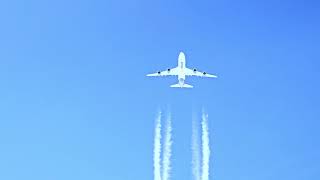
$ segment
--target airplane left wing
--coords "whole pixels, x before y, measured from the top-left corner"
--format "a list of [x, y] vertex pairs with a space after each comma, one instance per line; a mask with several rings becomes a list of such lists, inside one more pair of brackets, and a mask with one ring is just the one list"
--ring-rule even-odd
[[173, 75], [171, 76], [178, 75], [178, 68], [171, 68], [173, 69], [168, 68], [168, 69], [163, 71], [159, 71], [155, 73], [149, 74], [146, 75], [149, 76], [168, 76]]
[[194, 70], [187, 68], [185, 70], [185, 75], [188, 76], [195, 76], [204, 77], [217, 78], [217, 76], [215, 75], [209, 74], [205, 72], [201, 72], [196, 69], [192, 69]]

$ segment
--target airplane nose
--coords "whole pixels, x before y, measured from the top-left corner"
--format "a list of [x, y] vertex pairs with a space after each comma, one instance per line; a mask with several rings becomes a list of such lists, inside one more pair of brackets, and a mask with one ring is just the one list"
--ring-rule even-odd
[[180, 52], [179, 56], [179, 60], [184, 60], [185, 58], [185, 54], [182, 52]]

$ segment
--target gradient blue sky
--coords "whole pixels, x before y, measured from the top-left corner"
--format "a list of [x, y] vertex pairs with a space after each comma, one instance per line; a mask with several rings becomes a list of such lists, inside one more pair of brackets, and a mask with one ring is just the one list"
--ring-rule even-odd
[[[0, 180], [67, 180], [71, 179], [86, 180], [152, 180], [152, 156], [154, 120], [157, 110], [170, 108], [173, 117], [173, 165], [172, 180], [191, 180], [190, 149], [192, 112], [200, 112], [204, 106], [209, 115], [211, 146], [213, 154], [210, 165], [211, 179], [224, 180], [317, 179], [320, 175], [320, 102], [320, 51], [319, 1], [311, 0], [267, 0], [255, 1], [251, 0], [175, 1], [119, 1], [115, 0], [67, 1], [32, 0], [28, 1], [5, 0], [0, 3]], [[192, 90], [172, 89], [168, 86], [177, 82], [176, 78], [153, 79], [145, 77], [147, 73], [175, 66], [179, 51], [185, 51], [188, 66], [215, 73], [220, 77], [216, 80], [191, 78], [186, 81], [196, 87]]]

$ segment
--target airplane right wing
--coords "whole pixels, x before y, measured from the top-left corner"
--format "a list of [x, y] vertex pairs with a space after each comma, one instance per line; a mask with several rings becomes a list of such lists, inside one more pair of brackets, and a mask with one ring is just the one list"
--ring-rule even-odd
[[185, 75], [188, 76], [193, 76], [206, 77], [217, 78], [217, 76], [215, 75], [209, 74], [205, 72], [201, 72], [195, 69], [191, 70], [193, 69], [186, 68], [185, 71]]
[[169, 76], [169, 75], [173, 76], [178, 75], [179, 72], [177, 67], [175, 68], [171, 68], [173, 69], [168, 68], [168, 69], [163, 71], [159, 71], [155, 73], [149, 74], [146, 75], [148, 76], [154, 77], [157, 76]]

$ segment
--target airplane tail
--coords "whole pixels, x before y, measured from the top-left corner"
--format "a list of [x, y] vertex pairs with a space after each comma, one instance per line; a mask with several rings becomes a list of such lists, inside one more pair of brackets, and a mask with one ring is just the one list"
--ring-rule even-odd
[[177, 88], [193, 88], [193, 86], [188, 84], [183, 84], [182, 86], [179, 84], [173, 84], [175, 85], [171, 85], [170, 87]]

